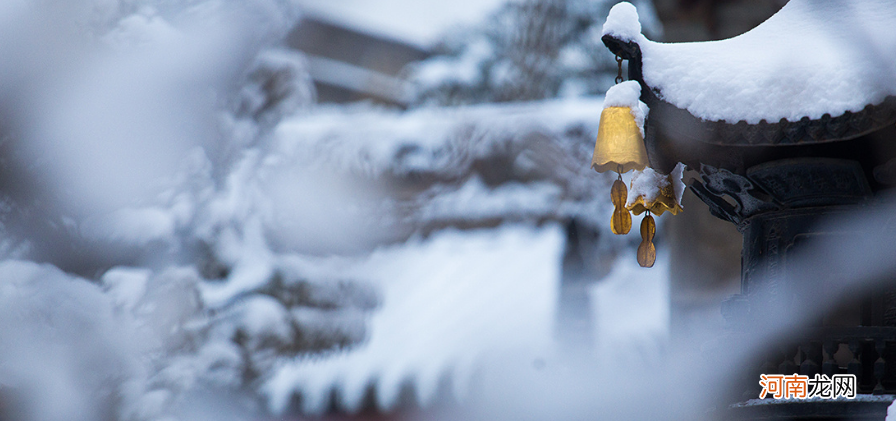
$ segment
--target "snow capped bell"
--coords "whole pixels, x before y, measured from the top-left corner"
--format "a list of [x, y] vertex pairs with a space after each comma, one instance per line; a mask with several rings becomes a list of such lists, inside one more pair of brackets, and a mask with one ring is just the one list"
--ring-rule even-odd
[[643, 171], [637, 171], [632, 178], [632, 188], [627, 200], [625, 207], [636, 215], [649, 211], [657, 216], [667, 211], [675, 215], [682, 211], [681, 202], [684, 186], [682, 179], [685, 164], [679, 163], [669, 175], [664, 175], [646, 167]]
[[604, 108], [601, 114], [597, 138], [592, 161], [592, 168], [599, 172], [611, 170], [623, 173], [633, 170], [642, 170], [648, 163], [647, 153], [644, 141], [644, 125], [648, 110], [647, 106], [640, 101], [641, 85], [636, 81], [626, 81], [617, 84], [610, 88], [605, 95]]
[[639, 215], [647, 211], [659, 216], [664, 212], [668, 211], [675, 215], [682, 211], [681, 207], [675, 200], [670, 187], [665, 187], [655, 199], [651, 200], [647, 200], [642, 196], [638, 196], [635, 202], [625, 207], [635, 215]]
[[636, 215], [647, 212], [647, 215], [642, 219], [641, 230], [642, 241], [638, 249], [637, 256], [639, 264], [643, 267], [652, 267], [656, 259], [656, 249], [653, 241], [656, 231], [656, 224], [653, 217], [654, 214], [658, 216], [667, 211], [675, 215], [682, 211], [681, 200], [685, 187], [682, 179], [685, 166], [679, 162], [669, 175], [662, 174], [650, 168], [646, 168], [642, 171], [637, 171], [633, 174], [631, 183], [632, 187], [625, 206], [629, 210]]
[[622, 173], [632, 170], [640, 170], [645, 168], [648, 162], [646, 150], [641, 130], [630, 107], [616, 106], [611, 106], [604, 109], [601, 114], [598, 133], [592, 161], [592, 168], [599, 172], [605, 172], [611, 170]]
[[[605, 107], [601, 114], [597, 138], [592, 161], [592, 168], [599, 172], [616, 171], [618, 176], [611, 190], [611, 198], [615, 208], [611, 221], [611, 231], [618, 235], [627, 234], [631, 227], [631, 215], [625, 204], [627, 200], [627, 190], [621, 177], [621, 173], [645, 168], [648, 162], [644, 138], [643, 126], [648, 109], [639, 99], [641, 87], [637, 81], [620, 82], [608, 90], [604, 102]], [[620, 64], [617, 81], [621, 81], [621, 60], [617, 60]]]

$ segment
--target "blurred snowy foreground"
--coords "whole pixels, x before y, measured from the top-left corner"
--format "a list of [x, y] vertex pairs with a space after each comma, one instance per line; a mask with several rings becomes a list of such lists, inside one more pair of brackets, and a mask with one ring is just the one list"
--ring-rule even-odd
[[[377, 409], [397, 408], [410, 389], [413, 403], [425, 406], [441, 396], [464, 402], [477, 390], [521, 389], [518, 379], [546, 364], [548, 371], [565, 365], [563, 350], [551, 339], [568, 238], [562, 223], [573, 219], [597, 228], [609, 221], [608, 179], [587, 169], [602, 101], [595, 99], [398, 112], [362, 105], [346, 108], [312, 107], [313, 93], [301, 55], [273, 48], [297, 13], [287, 1], [192, 1], [177, 7], [165, 2], [112, 0], [43, 8], [21, 1], [3, 2], [0, 12], [0, 90], [3, 136], [0, 287], [0, 406], [12, 419], [61, 420], [252, 419], [266, 413], [362, 409], [371, 392]], [[577, 249], [612, 270], [605, 281], [592, 289], [599, 355], [609, 365], [630, 346], [655, 352], [662, 344], [666, 321], [665, 263], [650, 271], [635, 269], [633, 253], [616, 266], [613, 250], [631, 248], [633, 239], [598, 234], [593, 249]]]

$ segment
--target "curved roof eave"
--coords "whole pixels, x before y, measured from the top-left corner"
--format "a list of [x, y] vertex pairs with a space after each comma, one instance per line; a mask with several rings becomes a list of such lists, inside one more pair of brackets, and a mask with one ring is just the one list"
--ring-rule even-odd
[[[851, 139], [896, 123], [896, 31], [875, 29], [896, 26], [896, 8], [886, 7], [883, 0], [869, 0], [841, 3], [820, 3], [815, 0], [792, 0], [779, 13], [749, 32], [727, 40], [696, 43], [663, 44], [648, 40], [642, 35], [632, 10], [612, 11], [602, 40], [612, 52], [630, 61], [629, 76], [642, 84], [642, 100], [651, 108], [654, 121], [658, 118], [686, 119], [681, 122], [660, 122], [678, 138], [729, 146], [751, 146], [807, 144]], [[821, 34], [812, 26], [820, 18], [834, 20], [825, 24], [829, 33]], [[850, 26], [849, 22], [863, 24], [861, 32]], [[818, 58], [802, 59], [808, 54], [816, 54]], [[631, 5], [623, 4], [616, 7], [634, 9]], [[688, 128], [676, 132], [675, 126]], [[793, 31], [799, 32], [796, 36], [787, 37]], [[874, 50], [874, 61], [868, 58]], [[850, 11], [836, 10], [845, 7]]]

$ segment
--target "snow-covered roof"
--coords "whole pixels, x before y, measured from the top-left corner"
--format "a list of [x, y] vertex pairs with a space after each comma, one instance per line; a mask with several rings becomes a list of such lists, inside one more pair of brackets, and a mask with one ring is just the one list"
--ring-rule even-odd
[[[456, 107], [424, 107], [405, 112], [372, 109], [365, 106], [349, 108], [319, 107], [307, 114], [288, 119], [278, 126], [275, 136], [278, 146], [291, 153], [308, 149], [308, 155], [316, 161], [351, 172], [357, 171], [374, 176], [390, 171], [402, 173], [413, 171], [456, 172], [460, 163], [445, 159], [456, 146], [450, 143], [458, 139], [458, 132], [465, 133], [475, 127], [478, 135], [472, 136], [474, 156], [481, 157], [501, 148], [493, 142], [520, 141], [519, 133], [543, 132], [559, 134], [580, 125], [590, 133], [596, 133], [598, 120], [605, 101], [600, 97], [584, 97], [580, 98], [517, 103], [490, 104]], [[353, 124], [344, 124], [347, 114]]]
[[[515, 225], [472, 231], [446, 230], [426, 239], [381, 249], [368, 257], [357, 260], [330, 258], [315, 262], [323, 269], [371, 279], [379, 286], [383, 296], [382, 308], [371, 317], [368, 340], [348, 352], [282, 361], [261, 387], [271, 411], [282, 414], [293, 402], [293, 395], [301, 396], [299, 410], [312, 414], [324, 412], [333, 405], [351, 414], [368, 408], [368, 403], [383, 411], [400, 407], [408, 385], [414, 401], [425, 408], [440, 399], [468, 402], [480, 388], [504, 383], [503, 370], [537, 371], [531, 361], [545, 359], [551, 367], [563, 358], [553, 336], [564, 242], [562, 230], [556, 223], [537, 228]], [[616, 364], [633, 357], [632, 348], [650, 354], [668, 333], [668, 254], [661, 254], [656, 268], [646, 273], [631, 257], [618, 259], [609, 275], [601, 283], [588, 287], [588, 298], [593, 304], [591, 314], [599, 336], [592, 344], [603, 358]]]
[[776, 14], [749, 32], [727, 40], [687, 43], [657, 43], [642, 36], [635, 7], [628, 3], [620, 3], [612, 8], [602, 33], [624, 42], [635, 42], [641, 51], [643, 81], [659, 98], [704, 120], [756, 124], [763, 120], [772, 123], [785, 119], [792, 122], [805, 118], [813, 120], [840, 116], [847, 112], [860, 112], [868, 106], [880, 104], [896, 93], [896, 15], [896, 8], [891, 0], [857, 0], [851, 1], [791, 0]]
[[417, 402], [425, 406], [436, 399], [440, 381], [451, 377], [454, 399], [462, 399], [468, 394], [467, 385], [485, 353], [510, 349], [537, 354], [546, 352], [551, 344], [551, 333], [563, 246], [562, 230], [556, 224], [540, 229], [506, 226], [498, 229], [473, 232], [445, 231], [427, 241], [380, 250], [358, 266], [346, 267], [347, 272], [375, 279], [383, 290], [383, 309], [371, 318], [368, 341], [357, 349], [325, 358], [302, 358], [282, 365], [264, 386], [272, 411], [283, 413], [295, 392], [302, 396], [302, 411], [319, 414], [329, 408], [332, 390], [338, 390], [337, 405], [350, 412], [361, 410], [369, 386], [376, 388], [376, 406], [381, 409], [393, 409], [398, 403], [402, 386], [411, 382]]

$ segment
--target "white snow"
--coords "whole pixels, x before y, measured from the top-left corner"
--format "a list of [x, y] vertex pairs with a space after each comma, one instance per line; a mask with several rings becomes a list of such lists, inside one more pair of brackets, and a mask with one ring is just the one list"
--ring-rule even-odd
[[103, 274], [101, 280], [116, 306], [122, 310], [127, 312], [131, 312], [135, 310], [139, 302], [143, 297], [146, 291], [147, 284], [152, 273], [149, 269], [116, 267]]
[[538, 132], [559, 133], [578, 124], [595, 133], [603, 102], [600, 96], [573, 99], [499, 105], [489, 104], [461, 107], [429, 107], [400, 112], [359, 107], [355, 109], [330, 109], [323, 107], [306, 115], [286, 120], [278, 126], [275, 135], [276, 147], [288, 155], [304, 159], [313, 158], [315, 166], [324, 165], [343, 171], [377, 175], [390, 171], [401, 173], [419, 170], [446, 172], [457, 171], [458, 160], [489, 155], [505, 141], [524, 141], [517, 133]]
[[632, 358], [631, 349], [637, 349], [649, 353], [652, 358], [660, 358], [659, 352], [662, 348], [668, 335], [670, 306], [668, 292], [670, 255], [666, 252], [660, 252], [653, 268], [642, 268], [638, 264], [634, 254], [619, 256], [611, 273], [599, 283], [594, 284], [589, 290], [594, 315], [596, 347], [595, 353], [600, 359], [617, 362]]
[[761, 121], [776, 122], [782, 119], [796, 121], [804, 117], [817, 119], [826, 114], [836, 117], [847, 111], [857, 112], [870, 104], [877, 104], [890, 95], [896, 95], [896, 30], [896, 10], [890, 0], [864, 0], [845, 2], [822, 2], [811, 0], [791, 0], [777, 14], [747, 33], [722, 41], [666, 44], [651, 41], [642, 35], [631, 5], [623, 2], [612, 9], [604, 31], [638, 43], [643, 55], [643, 77], [647, 85], [656, 90], [660, 98], [705, 120], [735, 122], [742, 120], [754, 124]]
[[430, 201], [424, 205], [421, 211], [423, 219], [427, 220], [452, 219], [480, 219], [535, 215], [544, 215], [556, 212], [562, 196], [561, 188], [555, 184], [547, 183], [532, 183], [528, 185], [520, 183], [506, 183], [494, 189], [490, 189], [483, 183], [479, 177], [472, 177], [455, 192], [441, 192]]
[[[536, 229], [524, 224], [471, 233], [439, 232], [428, 240], [395, 245], [368, 258], [340, 259], [333, 266], [273, 249], [271, 238], [284, 236], [316, 246], [339, 234], [354, 242], [367, 234], [352, 221], [370, 215], [383, 219], [379, 203], [353, 200], [372, 193], [345, 186], [327, 174], [357, 174], [373, 180], [390, 173], [425, 171], [445, 176], [466, 170], [472, 159], [488, 158], [533, 135], [562, 133], [578, 126], [594, 134], [603, 100], [597, 98], [525, 104], [427, 109], [401, 113], [365, 106], [347, 110], [324, 108], [304, 112], [278, 125], [268, 143], [246, 148], [237, 158], [219, 189], [209, 190], [209, 158], [203, 154], [191, 154], [171, 190], [160, 196], [161, 204], [124, 212], [129, 218], [101, 218], [99, 239], [139, 244], [159, 239], [176, 244], [178, 231], [188, 230], [213, 245], [215, 256], [231, 269], [224, 279], [203, 280], [190, 270], [167, 277], [133, 268], [115, 268], [102, 278], [117, 307], [147, 328], [151, 351], [193, 341], [188, 325], [203, 322], [200, 310], [188, 301], [167, 312], [164, 303], [179, 296], [192, 297], [205, 307], [221, 314], [207, 340], [195, 339], [198, 351], [188, 355], [167, 356], [137, 408], [149, 414], [159, 412], [204, 378], [232, 384], [240, 374], [239, 350], [228, 340], [236, 328], [247, 334], [251, 360], [264, 374], [272, 407], [280, 410], [293, 391], [303, 392], [307, 411], [321, 411], [334, 387], [341, 391], [340, 405], [357, 410], [369, 382], [376, 382], [381, 408], [391, 408], [404, 381], [411, 381], [420, 403], [429, 403], [444, 376], [452, 377], [455, 397], [463, 398], [472, 371], [484, 363], [480, 356], [503, 347], [542, 348], [549, 342], [563, 236], [557, 225]], [[564, 183], [588, 185], [596, 179], [581, 177], [559, 165], [551, 169], [560, 179], [526, 183], [510, 182], [491, 188], [475, 175], [453, 190], [444, 186], [420, 194], [419, 220], [496, 218], [529, 219], [565, 213], [576, 199], [565, 198]], [[334, 287], [334, 279], [370, 280], [382, 289], [384, 300], [364, 330], [364, 312], [290, 308], [257, 293], [276, 273], [288, 279], [308, 279], [315, 289]], [[359, 340], [370, 334], [367, 343], [347, 353], [289, 361], [263, 349], [265, 339], [288, 345], [293, 338], [291, 323], [324, 340], [341, 334]], [[513, 164], [523, 170], [538, 169], [537, 158], [522, 153]], [[550, 155], [559, 151], [546, 135], [533, 144]], [[153, 291], [153, 285], [181, 285], [164, 289], [182, 292], [169, 296]], [[583, 163], [592, 145], [583, 143]], [[568, 162], [588, 175], [588, 166]], [[134, 229], [140, 227], [167, 227], [163, 230]], [[292, 217], [308, 225], [291, 225]], [[582, 205], [593, 215], [596, 206]], [[128, 229], [132, 236], [114, 235]]]
[[682, 197], [685, 187], [682, 178], [684, 168], [684, 164], [678, 163], [669, 176], [660, 173], [653, 169], [648, 167], [641, 171], [634, 170], [631, 180], [631, 187], [628, 193], [626, 206], [632, 205], [639, 197], [643, 197], [644, 202], [652, 202], [659, 196], [662, 190], [670, 185], [670, 178], [671, 176], [673, 191], [675, 195], [676, 202], [680, 206]]
[[625, 81], [611, 87], [607, 92], [604, 101], [604, 107], [629, 107], [643, 138], [645, 134], [644, 129], [644, 123], [649, 111], [648, 106], [639, 100], [641, 92], [641, 87], [638, 81]]
[[[4, 405], [2, 416], [30, 420], [92, 420], [116, 417], [136, 420], [171, 419], [174, 402], [209, 378], [233, 387], [243, 374], [234, 368], [243, 363], [238, 348], [226, 338], [205, 336], [209, 325], [199, 291], [202, 280], [195, 267], [178, 264], [196, 258], [183, 248], [184, 234], [218, 222], [206, 207], [216, 193], [208, 153], [216, 152], [220, 164], [227, 162], [227, 154], [212, 146], [232, 140], [230, 131], [221, 131], [217, 119], [253, 59], [266, 44], [285, 32], [284, 23], [293, 19], [286, 2], [270, 1], [235, 2], [195, 1], [179, 5], [168, 2], [99, 0], [42, 5], [16, 1], [0, 5], [0, 49], [8, 59], [0, 67], [1, 108], [18, 110], [3, 116], [21, 130], [5, 133], [13, 152], [7, 158], [38, 174], [19, 172], [40, 202], [38, 215], [14, 228], [21, 231], [40, 230], [27, 224], [41, 221], [62, 226], [63, 234], [49, 240], [63, 252], [76, 245], [96, 279], [86, 279], [67, 274], [52, 266], [12, 260], [6, 252], [0, 262], [0, 381], [5, 399], [14, 397], [17, 414]], [[128, 266], [91, 266], [90, 257], [114, 255], [124, 246], [148, 252], [156, 241], [181, 254], [177, 259], [161, 251]], [[24, 202], [8, 204], [26, 213], [35, 211]], [[28, 237], [11, 247], [28, 250]]]
[[157, 240], [166, 241], [174, 235], [175, 227], [174, 215], [167, 209], [151, 207], [137, 209], [129, 208], [117, 210], [109, 214], [88, 218], [80, 226], [81, 232], [85, 237], [142, 246], [149, 242]]
[[632, 205], [639, 197], [643, 197], [645, 202], [653, 202], [660, 194], [662, 189], [668, 186], [669, 182], [666, 176], [648, 167], [641, 171], [635, 171], [632, 176], [631, 185], [627, 198], [626, 206]]
[[[464, 398], [474, 372], [507, 353], [540, 354], [549, 347], [565, 236], [559, 224], [544, 221], [608, 216], [605, 197], [592, 200], [606, 183], [587, 168], [588, 159], [603, 98], [452, 108], [426, 108], [404, 113], [367, 106], [310, 109], [307, 61], [297, 54], [266, 47], [290, 24], [290, 1], [192, 2], [98, 0], [60, 3], [59, 10], [9, 2], [0, 6], [0, 51], [11, 52], [0, 66], [0, 94], [3, 116], [22, 129], [23, 167], [51, 163], [33, 185], [47, 215], [61, 214], [61, 239], [82, 242], [88, 279], [66, 274], [55, 267], [8, 259], [16, 249], [27, 255], [29, 242], [3, 244], [0, 277], [0, 383], [25, 395], [29, 420], [98, 420], [112, 413], [129, 420], [201, 419], [177, 413], [191, 394], [220, 389], [244, 392], [257, 403], [260, 384], [275, 409], [296, 390], [308, 397], [307, 408], [319, 412], [335, 387], [341, 392], [339, 404], [357, 410], [365, 387], [374, 382], [380, 407], [394, 407], [402, 383], [412, 381], [418, 402], [431, 403], [443, 378], [452, 378], [453, 396]], [[399, 219], [413, 228], [432, 220], [498, 218], [515, 222], [480, 231], [433, 230], [426, 239], [407, 237], [375, 252], [356, 246]], [[404, 202], [370, 186], [385, 179], [416, 180], [410, 173], [437, 180]], [[512, 157], [513, 181], [490, 185], [493, 180], [472, 170], [474, 163]], [[275, 280], [300, 291], [293, 297], [276, 297]], [[323, 343], [311, 351], [296, 341], [300, 335]], [[137, 250], [141, 256], [108, 262], [123, 250]], [[59, 15], [54, 19], [31, 19], [45, 10]], [[22, 21], [32, 32], [10, 36]], [[313, 257], [333, 250], [344, 257]], [[259, 376], [245, 384], [249, 371]]]
[[382, 35], [425, 48], [438, 41], [438, 37], [454, 25], [476, 23], [504, 3], [517, 0], [464, 0], [447, 2], [432, 0], [380, 0], [373, 2], [366, 0], [299, 0], [299, 3], [307, 13], [325, 18], [363, 31]]
[[235, 306], [236, 326], [243, 329], [252, 337], [258, 337], [273, 336], [279, 338], [290, 338], [287, 310], [274, 298], [264, 295], [255, 295], [244, 299]]
[[425, 404], [433, 399], [439, 382], [446, 376], [451, 379], [454, 397], [464, 399], [473, 371], [485, 364], [482, 358], [491, 352], [518, 349], [545, 349], [551, 344], [551, 326], [559, 278], [559, 264], [563, 247], [563, 231], [555, 224], [536, 230], [515, 225], [469, 233], [446, 231], [422, 242], [377, 251], [367, 260], [344, 270], [350, 273], [371, 277], [381, 286], [384, 295], [382, 309], [370, 319], [370, 337], [363, 346], [350, 352], [325, 358], [303, 358], [284, 364], [264, 387], [274, 411], [283, 411], [293, 393], [301, 393], [304, 411], [318, 414], [326, 408], [333, 389], [337, 390], [341, 406], [350, 411], [359, 410], [368, 385], [376, 385], [378, 406], [384, 409], [393, 408], [403, 382], [412, 381], [418, 402]]
[[20, 261], [2, 261], [0, 265], [0, 329], [3, 333], [3, 344], [0, 348], [0, 378], [6, 390], [15, 391], [24, 402], [18, 402], [23, 419], [68, 420], [94, 420], [102, 417], [103, 402], [85, 391], [111, 390], [120, 393], [125, 405], [132, 405], [139, 396], [127, 388], [126, 381], [139, 381], [141, 374], [135, 343], [140, 339], [133, 335], [134, 325], [114, 312], [112, 301], [96, 286], [82, 279], [72, 278], [52, 266]]
[[674, 168], [670, 175], [673, 185], [673, 191], [675, 195], [676, 201], [680, 207], [681, 203], [682, 197], [687, 186], [684, 184], [683, 177], [685, 168], [684, 164], [679, 162]]
[[602, 29], [602, 35], [611, 35], [625, 41], [638, 41], [642, 40], [641, 29], [638, 12], [635, 6], [628, 2], [621, 2], [612, 7]]
[[480, 66], [482, 62], [495, 55], [494, 48], [486, 36], [477, 36], [465, 42], [465, 47], [460, 55], [456, 57], [448, 56], [436, 56], [421, 63], [411, 64], [415, 83], [422, 89], [431, 88], [443, 84], [453, 83], [471, 85], [477, 84], [483, 76]]

